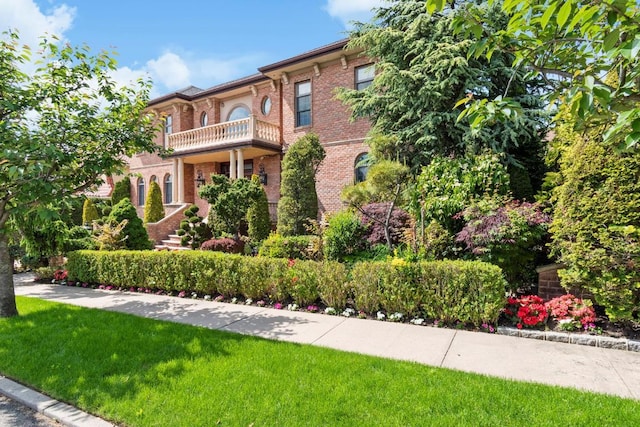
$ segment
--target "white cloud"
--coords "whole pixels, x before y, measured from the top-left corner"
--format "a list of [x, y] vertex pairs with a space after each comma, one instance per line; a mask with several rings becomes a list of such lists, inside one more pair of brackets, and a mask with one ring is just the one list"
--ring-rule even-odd
[[349, 21], [357, 21], [366, 22], [373, 16], [372, 9], [383, 5], [387, 1], [383, 0], [327, 0], [326, 9], [330, 16], [340, 19], [345, 26], [349, 26]]
[[158, 58], [147, 61], [144, 69], [148, 70], [155, 84], [160, 84], [169, 89], [178, 89], [189, 85], [191, 81], [191, 74], [189, 68], [183, 59], [173, 52], [166, 52]]
[[0, 0], [0, 33], [9, 29], [15, 29], [19, 31], [21, 42], [30, 45], [33, 49], [38, 45], [40, 36], [47, 34], [55, 35], [62, 39], [64, 38], [64, 33], [71, 28], [76, 13], [76, 9], [65, 4], [61, 4], [43, 12], [38, 5], [32, 0]]

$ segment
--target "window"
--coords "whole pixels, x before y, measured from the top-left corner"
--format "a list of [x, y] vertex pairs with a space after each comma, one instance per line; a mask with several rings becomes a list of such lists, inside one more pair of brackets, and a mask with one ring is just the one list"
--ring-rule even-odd
[[168, 137], [172, 132], [172, 116], [168, 114], [165, 118], [164, 133], [164, 145], [166, 149], [169, 146], [168, 141]]
[[311, 81], [306, 81], [304, 82], [295, 83], [295, 113], [296, 111], [295, 124], [296, 127], [311, 125]]
[[262, 101], [261, 107], [261, 111], [264, 116], [266, 116], [270, 113], [272, 104], [270, 97], [266, 96], [265, 96]]
[[373, 64], [369, 64], [355, 68], [355, 86], [356, 90], [362, 90], [370, 86], [373, 81], [375, 74], [375, 69]]
[[172, 191], [173, 193], [172, 184], [172, 177], [170, 174], [166, 174], [164, 178], [164, 200], [165, 204], [171, 204], [172, 202]]
[[143, 178], [138, 178], [137, 184], [138, 198], [138, 205], [140, 206], [144, 206], [145, 202], [145, 183]]
[[201, 116], [200, 117], [200, 123], [201, 127], [203, 127], [207, 126], [208, 122], [208, 116], [206, 112], [202, 112]]
[[248, 118], [250, 115], [250, 111], [247, 107], [243, 106], [238, 106], [234, 108], [233, 108], [228, 117], [227, 121], [231, 121], [243, 119]]
[[360, 153], [356, 158], [354, 165], [355, 178], [355, 182], [358, 183], [365, 181], [366, 179], [369, 167], [369, 160], [368, 153]]
[[153, 182], [157, 182], [157, 177], [154, 175], [152, 175], [150, 179], [150, 183]]

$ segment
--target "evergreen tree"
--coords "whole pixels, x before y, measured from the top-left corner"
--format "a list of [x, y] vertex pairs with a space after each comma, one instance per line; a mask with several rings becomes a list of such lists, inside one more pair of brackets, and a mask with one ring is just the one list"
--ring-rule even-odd
[[115, 183], [114, 189], [111, 196], [112, 206], [114, 206], [119, 203], [122, 199], [131, 197], [131, 183], [129, 177], [125, 177], [124, 179]]
[[[378, 9], [372, 23], [357, 25], [351, 36], [350, 46], [363, 49], [367, 57], [376, 58], [376, 73], [373, 83], [365, 90], [340, 89], [337, 97], [353, 108], [353, 118], [369, 118], [372, 122], [374, 132], [394, 138], [374, 138], [371, 145], [373, 157], [398, 161], [409, 166], [414, 175], [435, 156], [475, 154], [488, 148], [495, 153], [507, 153], [506, 161], [523, 166], [530, 172], [540, 175], [532, 178], [534, 186], [541, 183], [543, 171], [543, 138], [546, 133], [546, 119], [542, 112], [542, 104], [537, 93], [541, 82], [525, 80], [525, 73], [511, 68], [513, 58], [506, 53], [495, 52], [490, 60], [468, 56], [472, 40], [454, 32], [450, 25], [455, 18], [457, 9], [450, 9], [447, 14], [434, 16], [427, 13], [424, 1], [391, 2], [388, 7]], [[464, 107], [456, 105], [462, 98], [491, 99], [508, 95], [520, 101], [525, 106], [523, 114], [508, 122], [497, 122], [478, 131], [472, 131], [468, 119], [458, 120], [458, 116]], [[500, 28], [506, 24], [506, 19], [497, 8], [484, 9], [484, 21], [486, 25]]]
[[151, 249], [151, 242], [142, 221], [138, 216], [135, 208], [131, 203], [129, 198], [125, 198], [114, 206], [107, 220], [111, 227], [117, 227], [124, 220], [128, 220], [121, 234], [126, 237], [125, 244], [126, 248], [132, 250], [144, 250]]
[[95, 205], [91, 199], [87, 198], [84, 202], [83, 206], [82, 221], [84, 225], [91, 225], [94, 221], [99, 219], [99, 215], [97, 209]]
[[254, 242], [260, 242], [268, 237], [271, 229], [271, 222], [269, 212], [267, 195], [264, 189], [259, 182], [259, 177], [256, 175], [252, 175], [252, 182], [260, 187], [260, 193], [257, 199], [250, 206], [246, 216], [248, 225], [248, 234], [250, 239]]
[[278, 220], [277, 229], [279, 234], [286, 236], [306, 234], [305, 226], [312, 220], [317, 219], [318, 211], [318, 203], [315, 180], [317, 169], [325, 156], [325, 150], [320, 144], [318, 136], [314, 134], [307, 134], [296, 141], [287, 151], [282, 162], [281, 185], [281, 197], [278, 204]]
[[157, 222], [164, 218], [165, 214], [162, 202], [162, 196], [160, 187], [157, 182], [153, 181], [150, 186], [146, 199], [144, 209], [144, 223], [152, 223]]

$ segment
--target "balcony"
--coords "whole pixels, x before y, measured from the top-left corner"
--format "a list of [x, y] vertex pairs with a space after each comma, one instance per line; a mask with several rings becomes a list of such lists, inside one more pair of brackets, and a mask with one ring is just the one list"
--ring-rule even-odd
[[279, 126], [259, 120], [252, 116], [248, 118], [211, 125], [168, 135], [167, 148], [173, 149], [174, 153], [178, 153], [199, 151], [221, 149], [226, 149], [230, 145], [241, 143], [264, 143], [268, 145], [273, 145], [280, 146], [280, 130]]

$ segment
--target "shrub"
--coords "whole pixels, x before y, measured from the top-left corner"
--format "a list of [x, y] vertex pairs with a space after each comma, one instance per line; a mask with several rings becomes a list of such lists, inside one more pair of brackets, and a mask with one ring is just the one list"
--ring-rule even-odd
[[259, 255], [268, 257], [277, 258], [304, 259], [310, 259], [313, 257], [308, 248], [313, 247], [312, 241], [319, 238], [313, 235], [284, 237], [278, 234], [271, 234], [262, 244], [259, 250]]
[[[362, 221], [366, 228], [366, 231], [364, 236], [371, 245], [386, 243], [384, 227], [385, 216], [387, 215], [390, 203], [385, 202], [383, 203], [371, 203], [362, 207]], [[396, 207], [393, 210], [389, 222], [389, 228], [392, 245], [398, 245], [402, 240], [406, 229], [409, 227], [411, 219], [410, 215], [402, 209]]]
[[420, 312], [426, 316], [451, 323], [459, 321], [479, 326], [483, 323], [495, 323], [504, 304], [504, 290], [505, 282], [500, 268], [483, 262], [455, 261], [442, 261], [407, 263], [401, 260], [390, 262], [364, 262], [356, 264], [352, 269], [350, 285], [353, 290], [356, 308], [372, 313], [380, 309], [390, 312], [400, 312], [406, 315], [416, 315]]
[[197, 205], [192, 205], [184, 211], [185, 219], [181, 221], [179, 230], [177, 232], [180, 237], [181, 235], [181, 246], [189, 246], [193, 249], [198, 249], [202, 243], [211, 238], [213, 234], [208, 224], [204, 222], [204, 218], [198, 215], [199, 209]]
[[154, 223], [159, 221], [164, 218], [165, 214], [162, 201], [162, 195], [160, 187], [158, 183], [154, 181], [152, 181], [149, 188], [146, 199], [144, 209], [144, 223]]
[[144, 250], [151, 249], [152, 243], [149, 239], [147, 232], [143, 225], [142, 221], [138, 216], [135, 208], [131, 203], [129, 199], [125, 198], [113, 207], [111, 214], [107, 217], [107, 222], [113, 226], [120, 224], [127, 219], [127, 223], [123, 229], [122, 234], [126, 236], [125, 247], [132, 250]]
[[84, 202], [83, 207], [82, 220], [83, 224], [87, 225], [91, 225], [94, 221], [100, 218], [96, 207], [91, 199], [87, 198]]
[[578, 298], [570, 294], [566, 294], [551, 300], [545, 303], [549, 316], [553, 319], [558, 322], [559, 326], [564, 330], [588, 329], [596, 320], [596, 316], [591, 301]]
[[543, 251], [543, 242], [550, 220], [549, 216], [543, 213], [538, 205], [525, 202], [510, 201], [503, 205], [497, 205], [495, 200], [482, 200], [465, 209], [461, 214], [466, 223], [462, 230], [456, 235], [456, 241], [465, 244], [467, 250], [480, 259], [500, 266], [505, 274], [513, 292], [521, 287], [529, 287], [535, 280], [534, 273], [536, 256]]
[[64, 244], [64, 252], [67, 253], [72, 251], [85, 249], [89, 250], [98, 248], [96, 242], [92, 236], [90, 231], [83, 227], [79, 226], [75, 226], [70, 229], [69, 230], [67, 238]]
[[543, 299], [535, 295], [527, 295], [519, 298], [509, 297], [507, 301], [507, 307], [504, 311], [507, 316], [511, 317], [518, 329], [525, 327], [538, 327], [544, 325], [548, 316], [548, 310], [544, 303]]
[[640, 150], [619, 153], [614, 146], [606, 145], [594, 139], [574, 142], [562, 155], [560, 170], [565, 181], [552, 192], [555, 198], [554, 217], [551, 227], [553, 253], [559, 256], [559, 261], [565, 264], [566, 268], [559, 272], [562, 285], [565, 289], [579, 289], [589, 292], [598, 304], [603, 306], [610, 320], [630, 320], [637, 316], [640, 305], [640, 224], [640, 180], [637, 175], [640, 168]]
[[129, 177], [125, 177], [120, 181], [116, 182], [111, 197], [111, 205], [114, 206], [118, 204], [122, 200], [126, 198], [131, 198], [131, 185]]
[[230, 238], [221, 238], [215, 239], [208, 240], [202, 243], [200, 247], [201, 250], [212, 251], [218, 251], [228, 253], [234, 253], [239, 254], [243, 253], [244, 244], [241, 240], [237, 240]]
[[253, 175], [252, 180], [254, 183], [260, 186], [260, 192], [256, 200], [252, 203], [247, 212], [246, 216], [248, 227], [248, 235], [251, 241], [255, 243], [261, 242], [269, 236], [271, 229], [271, 223], [267, 196], [265, 191], [259, 183], [259, 179], [257, 175]]
[[285, 154], [282, 162], [281, 183], [281, 197], [278, 204], [278, 220], [277, 229], [279, 234], [283, 236], [303, 235], [310, 220], [317, 220], [318, 210], [318, 204], [315, 180], [316, 170], [326, 155], [317, 135], [308, 133], [289, 147]]
[[352, 210], [343, 210], [343, 211], [330, 215], [328, 219], [328, 224], [323, 234], [323, 244], [324, 254], [327, 259], [334, 260], [343, 260], [346, 256], [354, 254], [366, 247], [364, 237], [366, 232], [366, 228], [361, 222], [357, 215]]

